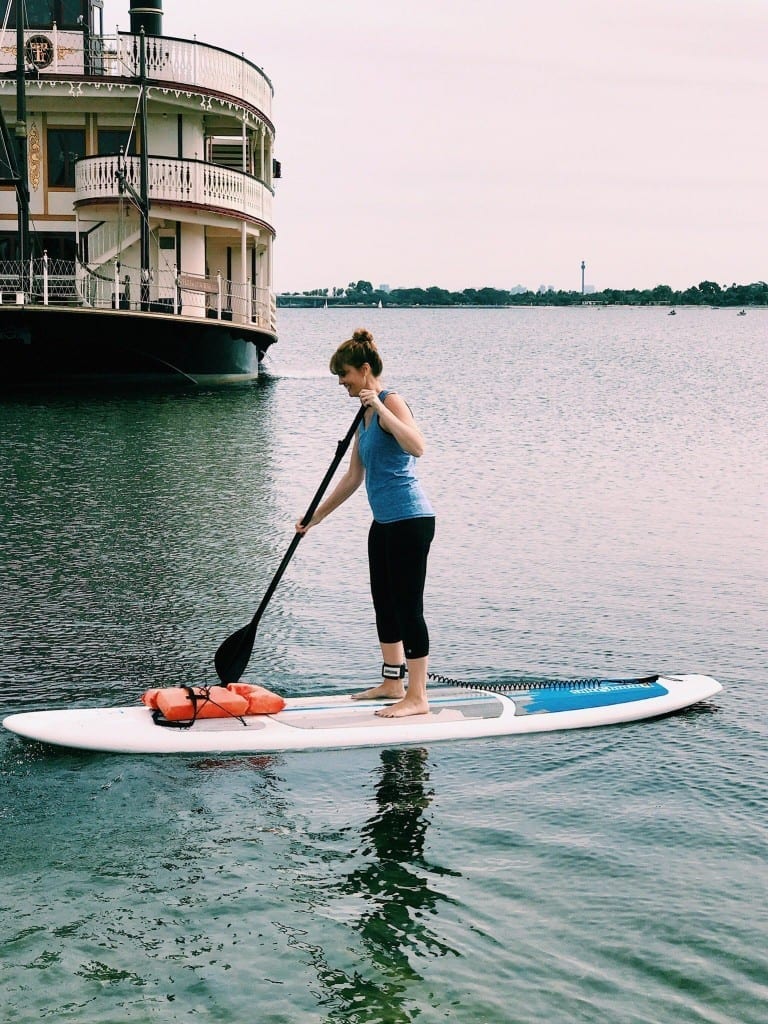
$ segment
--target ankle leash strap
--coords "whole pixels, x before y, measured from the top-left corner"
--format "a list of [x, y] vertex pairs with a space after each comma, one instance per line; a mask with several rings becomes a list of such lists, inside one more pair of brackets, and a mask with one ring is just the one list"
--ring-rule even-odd
[[387, 663], [382, 663], [382, 677], [385, 679], [404, 679], [406, 674], [406, 667], [405, 663], [398, 665], [391, 665]]

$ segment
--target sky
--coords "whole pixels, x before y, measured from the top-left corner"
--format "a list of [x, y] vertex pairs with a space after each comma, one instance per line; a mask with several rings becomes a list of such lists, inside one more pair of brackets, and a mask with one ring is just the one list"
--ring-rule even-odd
[[[275, 155], [282, 165], [275, 206], [277, 291], [345, 286], [361, 279], [394, 287], [471, 287], [580, 289], [582, 260], [587, 286], [648, 289], [663, 283], [679, 290], [708, 279], [725, 286], [768, 279], [768, 0], [333, 0], [285, 0], [263, 4], [249, 0], [223, 0], [205, 5], [187, 0], [163, 0], [163, 33], [207, 42], [244, 55], [264, 70], [274, 84]], [[105, 32], [129, 29], [129, 0], [105, 0]]]

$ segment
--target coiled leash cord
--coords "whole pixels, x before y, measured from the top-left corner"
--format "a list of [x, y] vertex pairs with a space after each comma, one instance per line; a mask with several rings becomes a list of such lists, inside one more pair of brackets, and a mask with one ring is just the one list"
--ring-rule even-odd
[[607, 686], [649, 686], [658, 681], [658, 674], [642, 677], [615, 679], [598, 678], [552, 679], [537, 679], [515, 678], [507, 681], [491, 682], [474, 682], [455, 679], [435, 673], [429, 672], [427, 676], [428, 680], [444, 685], [500, 693], [511, 691], [541, 690], [546, 689], [550, 690], [597, 689]]

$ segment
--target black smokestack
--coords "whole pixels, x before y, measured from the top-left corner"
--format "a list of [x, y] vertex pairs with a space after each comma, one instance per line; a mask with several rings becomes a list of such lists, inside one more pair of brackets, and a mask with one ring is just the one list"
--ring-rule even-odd
[[130, 30], [132, 34], [139, 34], [143, 27], [145, 35], [162, 35], [162, 0], [130, 0]]

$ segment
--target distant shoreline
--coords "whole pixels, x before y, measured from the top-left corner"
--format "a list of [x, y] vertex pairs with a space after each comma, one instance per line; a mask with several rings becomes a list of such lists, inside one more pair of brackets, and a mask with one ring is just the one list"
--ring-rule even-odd
[[[709, 309], [713, 310], [768, 309], [768, 303], [716, 304], [692, 303], [668, 303], [610, 302], [553, 303], [542, 302], [532, 303], [463, 304], [393, 303], [389, 304], [385, 303], [380, 307], [375, 303], [355, 302], [341, 302], [329, 300], [327, 308], [368, 309], [387, 308], [391, 310], [402, 309], [451, 309], [455, 310], [470, 309], [525, 309], [548, 308], [636, 308], [659, 309]], [[278, 308], [309, 309], [325, 308], [323, 302], [282, 301], [278, 300]]]
[[768, 283], [761, 281], [743, 285], [734, 284], [724, 288], [712, 281], [704, 281], [683, 291], [676, 291], [666, 285], [659, 285], [652, 289], [605, 289], [599, 292], [561, 291], [546, 289], [535, 292], [518, 289], [510, 291], [488, 287], [478, 289], [468, 288], [455, 293], [436, 286], [422, 288], [375, 289], [368, 281], [357, 281], [346, 288], [318, 289], [301, 292], [285, 292], [277, 296], [277, 306], [284, 308], [315, 308], [319, 307], [360, 308], [460, 308], [561, 307], [586, 306], [593, 307], [622, 306], [670, 308], [674, 307], [749, 308], [768, 308]]

